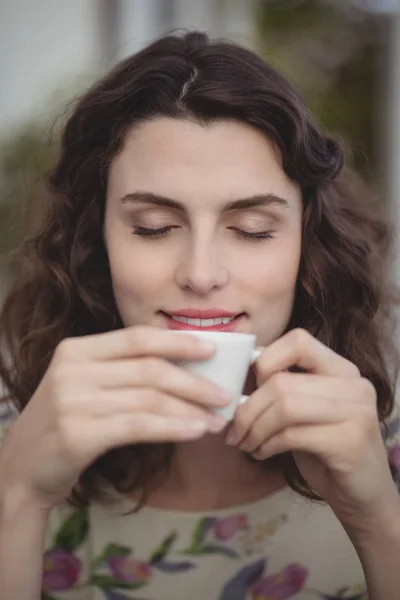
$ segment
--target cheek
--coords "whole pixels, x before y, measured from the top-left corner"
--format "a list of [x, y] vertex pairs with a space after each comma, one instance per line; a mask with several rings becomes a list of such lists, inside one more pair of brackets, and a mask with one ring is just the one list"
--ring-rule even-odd
[[164, 261], [159, 260], [153, 260], [147, 255], [142, 260], [139, 254], [135, 252], [135, 257], [124, 256], [116, 255], [110, 256], [110, 263], [113, 282], [115, 287], [122, 291], [136, 294], [140, 294], [156, 290], [159, 286], [166, 278], [166, 266]]
[[249, 304], [253, 310], [252, 314], [254, 330], [257, 334], [259, 344], [265, 346], [277, 339], [284, 333], [291, 316], [294, 302], [300, 257], [300, 243], [277, 245], [254, 262], [252, 269], [248, 271], [246, 281], [243, 280], [249, 299]]
[[270, 245], [266, 247], [264, 251], [256, 254], [252, 261], [251, 268], [246, 267], [242, 269], [242, 276], [249, 290], [251, 289], [253, 294], [261, 299], [270, 303], [276, 301], [285, 303], [285, 300], [292, 302], [297, 280], [301, 250], [300, 245], [300, 240], [291, 240], [290, 243], [286, 243], [282, 240], [272, 240]]
[[124, 241], [120, 239], [111, 241], [108, 245], [108, 252], [115, 299], [124, 321], [131, 322], [136, 319], [138, 310], [146, 310], [158, 301], [165, 291], [167, 283], [170, 278], [167, 267], [168, 261], [162, 258], [159, 253], [153, 253], [137, 244], [132, 240]]

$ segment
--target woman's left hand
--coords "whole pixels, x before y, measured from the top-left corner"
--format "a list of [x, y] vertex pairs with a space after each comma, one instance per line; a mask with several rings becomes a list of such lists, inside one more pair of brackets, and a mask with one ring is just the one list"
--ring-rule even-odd
[[[350, 528], [362, 528], [385, 508], [385, 501], [391, 509], [399, 499], [392, 478], [378, 420], [375, 389], [369, 381], [361, 376], [356, 366], [327, 347], [303, 330], [293, 330], [264, 349], [256, 365], [259, 387], [237, 411], [227, 440], [260, 460], [288, 451], [292, 451], [299, 470], [310, 487], [327, 502], [344, 525]], [[291, 373], [286, 370], [296, 365], [307, 373]]]

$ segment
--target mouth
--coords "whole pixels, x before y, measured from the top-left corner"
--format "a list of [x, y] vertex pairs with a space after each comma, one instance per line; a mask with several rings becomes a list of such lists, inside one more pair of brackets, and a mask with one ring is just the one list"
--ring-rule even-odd
[[[175, 330], [194, 330], [209, 331], [232, 332], [236, 329], [241, 319], [245, 317], [246, 313], [242, 312], [237, 314], [229, 313], [225, 311], [216, 311], [182, 311], [178, 313], [170, 314], [160, 310], [160, 312], [166, 320], [168, 329]], [[190, 313], [190, 317], [186, 315]], [[202, 316], [194, 316], [197, 314]]]

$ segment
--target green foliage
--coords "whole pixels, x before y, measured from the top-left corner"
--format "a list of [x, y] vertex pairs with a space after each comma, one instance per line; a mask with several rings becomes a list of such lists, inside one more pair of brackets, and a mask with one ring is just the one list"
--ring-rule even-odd
[[378, 96], [377, 67], [381, 51], [381, 24], [377, 17], [369, 16], [347, 2], [320, 0], [305, 0], [296, 2], [285, 0], [270, 0], [260, 3], [257, 18], [262, 55], [274, 66], [283, 71], [302, 92], [318, 121], [327, 129], [344, 140], [353, 154], [353, 163], [356, 169], [368, 179], [375, 179], [378, 167], [375, 128]]
[[13, 247], [20, 237], [21, 231], [22, 212], [27, 208], [35, 210], [40, 205], [40, 189], [37, 183], [45, 172], [50, 168], [56, 151], [56, 144], [51, 142], [49, 134], [44, 127], [34, 124], [28, 124], [22, 128], [15, 134], [2, 143], [0, 149], [0, 253], [6, 252]]

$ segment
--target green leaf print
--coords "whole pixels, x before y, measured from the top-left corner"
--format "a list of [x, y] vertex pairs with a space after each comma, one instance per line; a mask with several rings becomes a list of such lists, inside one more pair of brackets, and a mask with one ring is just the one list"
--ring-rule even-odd
[[57, 600], [57, 599], [50, 595], [45, 592], [42, 591], [41, 594], [41, 600]]
[[122, 545], [116, 544], [108, 544], [104, 549], [100, 556], [96, 558], [93, 564], [93, 568], [96, 568], [106, 562], [109, 557], [114, 556], [127, 556], [132, 553], [132, 549], [128, 547]]
[[216, 517], [205, 517], [200, 519], [196, 527], [193, 532], [190, 546], [182, 552], [185, 554], [200, 554], [205, 538], [207, 534], [216, 522]]
[[87, 510], [84, 508], [76, 510], [75, 512], [64, 521], [55, 537], [54, 543], [54, 547], [62, 549], [72, 553], [80, 546], [87, 536], [89, 524], [88, 525]]
[[141, 582], [124, 582], [114, 578], [114, 577], [107, 575], [93, 575], [90, 580], [90, 584], [100, 587], [101, 589], [110, 588], [114, 588], [130, 590], [138, 589], [143, 587], [147, 585], [147, 581]]
[[151, 555], [149, 560], [150, 564], [155, 564], [161, 560], [167, 555], [177, 538], [177, 532], [173, 531], [166, 537]]

